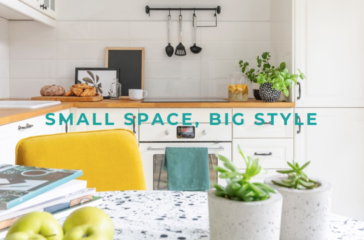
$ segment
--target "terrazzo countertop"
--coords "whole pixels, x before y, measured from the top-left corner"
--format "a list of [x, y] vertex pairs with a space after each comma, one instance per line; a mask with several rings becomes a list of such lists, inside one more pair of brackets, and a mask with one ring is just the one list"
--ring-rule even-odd
[[[113, 220], [115, 227], [115, 235], [114, 239], [130, 240], [149, 239], [171, 239], [182, 240], [186, 239], [190, 240], [205, 239], [209, 239], [209, 232], [208, 209], [207, 194], [200, 192], [185, 192], [151, 191], [141, 192], [131, 191], [123, 192], [106, 192], [98, 193], [99, 196], [103, 197], [103, 203], [101, 206]], [[364, 240], [364, 222], [352, 220], [344, 217], [332, 215], [330, 225], [329, 240]]]

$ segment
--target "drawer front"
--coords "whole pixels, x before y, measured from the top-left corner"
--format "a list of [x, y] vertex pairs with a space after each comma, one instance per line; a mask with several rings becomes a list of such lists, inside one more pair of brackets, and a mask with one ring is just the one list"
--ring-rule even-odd
[[[233, 109], [233, 114], [240, 113], [244, 114], [244, 125], [239, 126], [234, 124], [233, 133], [234, 138], [293, 138], [294, 120], [293, 109], [289, 108], [283, 108], [261, 109]], [[258, 113], [262, 113], [265, 115], [261, 118], [265, 120], [267, 123], [271, 121], [271, 117], [266, 114], [268, 113], [277, 113], [279, 116], [275, 116], [274, 125], [269, 124], [259, 125], [255, 125], [256, 120], [255, 115]], [[280, 114], [281, 113], [287, 116], [290, 112], [291, 114], [287, 125], [284, 125], [284, 121]]]
[[293, 139], [233, 139], [233, 161], [240, 170], [246, 168], [245, 162], [241, 155], [239, 154], [238, 149], [238, 144], [240, 146], [245, 155], [245, 156], [249, 156], [255, 159], [258, 158], [261, 166], [266, 169], [287, 169], [287, 161], [293, 161]]
[[[25, 136], [30, 136], [37, 135], [46, 134], [48, 128], [50, 130], [48, 131], [53, 131], [54, 127], [58, 125], [59, 127], [59, 121], [58, 123], [59, 115], [57, 114], [61, 113], [65, 115], [66, 116], [68, 116], [69, 112], [69, 110], [63, 110], [65, 111], [56, 112], [54, 118], [56, 121], [55, 125], [50, 126], [46, 124], [47, 120], [45, 116], [45, 115], [40, 116], [8, 124], [1, 126], [0, 127], [0, 141], [14, 136], [19, 135], [25, 134]], [[40, 128], [42, 128], [46, 129], [39, 134], [36, 134]], [[27, 129], [25, 127], [28, 125]], [[32, 133], [29, 135], [30, 131]], [[21, 127], [21, 129], [18, 128]], [[49, 133], [52, 134], [52, 132]]]
[[200, 124], [195, 130], [195, 138], [183, 138], [181, 139], [177, 138], [177, 126], [167, 125], [156, 125], [152, 126], [149, 124], [141, 124], [140, 129], [140, 141], [157, 141], [161, 142], [168, 141], [178, 141], [182, 142], [197, 141], [231, 141], [232, 137], [232, 126], [230, 123], [229, 125], [211, 126], [208, 124]]
[[175, 116], [171, 117], [171, 121], [175, 122], [182, 123], [182, 115], [185, 113], [189, 113], [193, 114], [188, 118], [191, 118], [191, 121], [188, 121], [193, 123], [197, 122], [202, 123], [210, 123], [210, 113], [215, 113], [220, 114], [222, 122], [225, 118], [225, 114], [228, 113], [229, 115], [228, 122], [231, 122], [232, 109], [214, 108], [203, 109], [199, 108], [200, 109], [182, 108], [154, 108], [152, 109], [140, 109], [140, 113], [144, 113], [148, 115], [148, 120], [144, 123], [152, 123], [155, 116], [158, 112], [161, 115], [163, 122], [167, 124], [167, 120], [168, 116], [172, 113], [175, 113], [179, 115], [176, 118]]

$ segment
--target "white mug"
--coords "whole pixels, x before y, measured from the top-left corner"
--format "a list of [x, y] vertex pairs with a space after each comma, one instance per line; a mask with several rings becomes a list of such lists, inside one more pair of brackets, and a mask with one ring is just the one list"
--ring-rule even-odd
[[147, 96], [147, 91], [139, 89], [129, 89], [129, 99], [132, 100], [141, 100]]

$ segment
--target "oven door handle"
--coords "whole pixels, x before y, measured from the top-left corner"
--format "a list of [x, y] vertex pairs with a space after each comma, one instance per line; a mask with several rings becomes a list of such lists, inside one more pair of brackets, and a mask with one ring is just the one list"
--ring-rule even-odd
[[[164, 148], [156, 148], [148, 147], [147, 150], [152, 151], [163, 150], [167, 150]], [[213, 148], [208, 148], [208, 150], [224, 150], [224, 147], [220, 146], [221, 147]]]

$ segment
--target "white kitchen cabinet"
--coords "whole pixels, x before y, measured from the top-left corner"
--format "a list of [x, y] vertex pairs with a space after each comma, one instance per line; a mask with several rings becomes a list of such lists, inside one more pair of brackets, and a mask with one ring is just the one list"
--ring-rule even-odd
[[360, 0], [341, 1], [323, 0], [294, 0], [294, 64], [293, 69], [300, 69], [306, 74], [307, 79], [301, 82], [301, 93], [299, 93], [299, 86], [296, 87], [296, 97], [301, 98], [295, 102], [297, 107], [364, 107], [364, 95], [361, 93], [364, 86], [363, 76], [364, 78], [364, 58], [362, 57], [364, 53], [364, 15], [361, 13], [364, 8], [364, 1]]
[[[73, 125], [69, 128], [71, 132], [88, 131], [111, 129], [121, 128], [128, 129], [134, 132], [139, 139], [138, 126], [138, 109], [132, 108], [124, 108], [126, 109], [120, 108], [76, 108], [78, 109], [73, 109], [73, 113], [74, 121]], [[126, 125], [125, 114], [131, 114], [136, 117], [134, 125]], [[80, 123], [78, 126], [77, 123], [83, 113], [85, 117], [86, 117], [89, 123], [88, 125], [85, 123]], [[101, 123], [101, 125], [95, 125], [93, 121], [95, 116], [95, 123]], [[107, 125], [107, 121], [109, 123], [113, 123], [113, 125]], [[106, 120], [106, 116], [108, 116], [108, 121]]]
[[[364, 109], [358, 108], [307, 108], [303, 109], [296, 109], [305, 125], [301, 127], [301, 131], [297, 126], [295, 132], [295, 159], [303, 163], [308, 161], [312, 161], [308, 169], [309, 176], [325, 179], [331, 183], [333, 187], [332, 198], [332, 212], [338, 214], [360, 220], [364, 220], [364, 193], [362, 190], [362, 184], [364, 181], [364, 176], [363, 172], [364, 166]], [[317, 126], [307, 126], [307, 113], [317, 113]]]
[[[43, 135], [62, 133], [65, 132], [65, 125], [62, 126], [56, 123], [56, 124], [50, 126], [45, 124], [47, 121], [45, 115], [36, 117], [5, 125], [0, 126], [0, 164], [15, 164], [15, 151], [17, 143], [22, 139], [29, 137]], [[58, 113], [61, 113], [68, 116], [69, 110], [65, 110], [55, 113], [58, 117]]]
[[56, 6], [57, 2], [56, 0], [18, 0], [20, 1], [35, 9], [48, 16], [54, 19], [58, 18], [57, 17], [57, 10], [56, 12], [57, 4]]
[[[293, 127], [294, 117], [292, 108], [263, 108], [249, 109], [243, 108], [245, 109], [233, 109], [233, 113], [234, 115], [238, 113], [244, 114], [243, 118], [244, 120], [244, 124], [239, 126], [240, 125], [233, 125], [233, 133], [234, 139], [237, 138], [293, 138]], [[263, 125], [255, 125], [256, 119], [256, 114], [261, 113], [264, 115], [259, 117], [265, 120]], [[290, 113], [290, 117], [288, 120], [286, 126], [283, 119], [280, 114], [283, 114], [286, 118]], [[270, 124], [272, 123], [271, 116], [267, 113], [278, 114], [274, 118], [274, 125]], [[236, 120], [238, 123], [241, 119], [237, 116]]]

